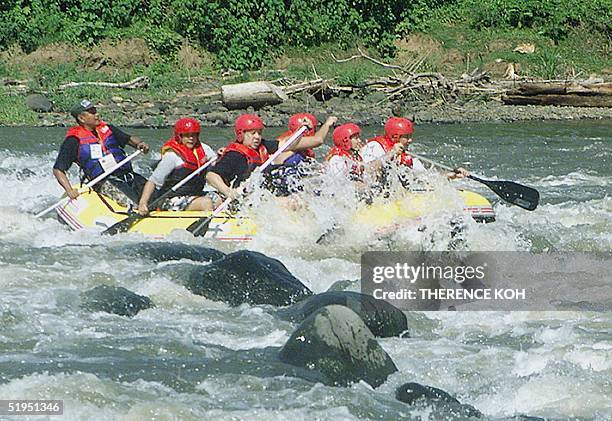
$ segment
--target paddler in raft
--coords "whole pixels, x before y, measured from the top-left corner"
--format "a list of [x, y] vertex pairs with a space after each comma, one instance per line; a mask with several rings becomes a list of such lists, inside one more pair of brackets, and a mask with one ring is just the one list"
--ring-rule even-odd
[[288, 121], [288, 130], [276, 138], [280, 142], [285, 141], [299, 129], [304, 126], [308, 127], [308, 131], [305, 132], [302, 138], [305, 141], [314, 140], [313, 146], [309, 148], [284, 152], [275, 160], [275, 164], [295, 165], [310, 160], [315, 160], [315, 154], [313, 148], [323, 145], [331, 127], [337, 122], [338, 118], [334, 116], [329, 116], [317, 131], [318, 120], [313, 114], [307, 113], [299, 113], [291, 116]]
[[365, 170], [365, 165], [360, 153], [362, 147], [361, 134], [361, 129], [356, 123], [345, 123], [335, 128], [332, 135], [333, 146], [325, 158], [328, 173], [334, 176], [344, 176], [354, 181], [363, 182], [362, 176]]
[[[377, 136], [368, 140], [361, 153], [364, 163], [370, 163], [382, 172], [385, 162], [393, 162], [401, 168], [409, 168], [414, 171], [418, 172], [422, 172], [426, 170], [422, 162], [411, 156], [406, 150], [409, 144], [413, 141], [412, 136], [414, 132], [414, 127], [412, 121], [408, 119], [400, 117], [390, 117], [384, 125], [384, 135]], [[447, 179], [457, 179], [466, 177], [470, 174], [465, 168], [459, 167], [453, 172], [446, 173]]]
[[[145, 215], [149, 213], [148, 204], [157, 188], [158, 195], [163, 194], [207, 162], [217, 157], [216, 153], [207, 145], [201, 142], [199, 137], [201, 130], [200, 122], [193, 118], [181, 118], [175, 123], [173, 136], [161, 148], [161, 160], [146, 183], [139, 201], [138, 210], [140, 214]], [[184, 211], [202, 211], [211, 210], [221, 202], [215, 195], [205, 195], [203, 191], [205, 184], [205, 178], [203, 174], [198, 174], [178, 189], [160, 204], [160, 210]]]
[[367, 202], [372, 202], [372, 193], [370, 189], [370, 185], [372, 180], [376, 174], [377, 167], [372, 164], [365, 164], [360, 153], [363, 145], [361, 138], [361, 127], [354, 123], [345, 123], [335, 128], [332, 135], [334, 145], [325, 157], [327, 173], [334, 177], [343, 177], [353, 182], [358, 198]]
[[[116, 127], [101, 120], [96, 108], [89, 100], [83, 99], [71, 108], [70, 113], [75, 118], [77, 125], [69, 128], [64, 139], [53, 167], [53, 174], [70, 199], [76, 199], [80, 193], [78, 189], [73, 188], [66, 174], [73, 163], [77, 163], [83, 173], [82, 180], [92, 180], [122, 161], [126, 158], [125, 146], [129, 145], [146, 153], [149, 151], [149, 145], [136, 136], [129, 135]], [[119, 203], [125, 205], [137, 203], [146, 179], [133, 171], [132, 165], [128, 162], [116, 170], [103, 182], [98, 184], [95, 189]]]
[[[247, 179], [255, 168], [268, 160], [269, 156], [278, 150], [280, 142], [276, 140], [266, 140], [261, 137], [265, 125], [259, 116], [255, 114], [243, 114], [237, 118], [234, 125], [235, 140], [225, 147], [221, 156], [206, 176], [207, 182], [226, 198], [238, 199], [243, 193], [240, 184]], [[299, 151], [318, 146], [321, 142], [317, 136], [308, 136], [298, 140], [287, 150], [294, 151]]]
[[320, 167], [315, 158], [314, 148], [323, 145], [331, 127], [337, 122], [337, 117], [329, 116], [317, 131], [318, 119], [311, 113], [299, 113], [291, 116], [288, 122], [288, 130], [276, 138], [280, 143], [284, 142], [299, 129], [305, 125], [308, 129], [302, 137], [302, 142], [312, 142], [311, 148], [284, 152], [274, 161], [274, 165], [265, 174], [264, 187], [271, 191], [277, 196], [285, 197], [303, 191], [302, 178], [312, 176], [320, 172]]

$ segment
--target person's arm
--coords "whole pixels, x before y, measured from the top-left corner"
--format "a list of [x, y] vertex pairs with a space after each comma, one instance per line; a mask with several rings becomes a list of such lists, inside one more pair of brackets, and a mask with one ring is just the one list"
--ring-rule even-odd
[[237, 184], [248, 170], [248, 163], [245, 157], [239, 153], [234, 151], [230, 151], [221, 158], [206, 175], [207, 183], [214, 188], [221, 194], [227, 197], [231, 197], [235, 199], [240, 196], [240, 190], [229, 187], [231, 183]]
[[209, 146], [203, 143], [202, 142], [202, 146], [204, 150], [206, 158], [206, 162], [207, 162], [213, 159], [218, 158], [218, 155], [216, 151], [215, 151]]
[[208, 184], [216, 189], [221, 194], [226, 197], [231, 197], [232, 199], [236, 199], [240, 196], [240, 192], [236, 189], [231, 188], [226, 184], [221, 176], [213, 171], [211, 171], [206, 174], [206, 180]]
[[127, 134], [120, 129], [113, 125], [109, 125], [114, 136], [118, 143], [122, 146], [129, 145], [137, 149], [142, 151], [147, 154], [150, 149], [149, 145], [143, 141], [140, 137]]
[[152, 181], [148, 180], [145, 184], [140, 198], [138, 206], [138, 210], [141, 215], [146, 215], [149, 213], [148, 204], [150, 199], [152, 195], [155, 190], [155, 185]]
[[172, 151], [167, 151], [169, 152], [164, 153], [161, 160], [160, 160], [155, 169], [149, 178], [149, 181], [153, 182], [157, 188], [161, 188], [164, 184], [167, 178], [174, 169], [182, 165], [183, 161], [177, 154]]
[[462, 167], [458, 167], [452, 172], [447, 173], [446, 175], [449, 180], [460, 179], [469, 176], [469, 171]]
[[71, 199], [76, 199], [80, 194], [79, 190], [73, 188], [65, 172], [61, 170], [54, 168], [53, 173], [55, 177], [58, 182], [64, 189], [67, 195]]
[[140, 138], [141, 137], [135, 136], [130, 136], [129, 144], [135, 148], [145, 153], [148, 153], [150, 149], [149, 145]]
[[76, 199], [80, 193], [78, 190], [73, 188], [66, 174], [73, 162], [76, 162], [78, 158], [78, 147], [79, 143], [77, 137], [70, 136], [65, 139], [60, 147], [60, 150], [53, 167], [53, 173], [56, 179], [65, 191], [68, 197], [72, 199]]
[[167, 178], [174, 169], [179, 166], [182, 165], [183, 161], [177, 154], [171, 151], [167, 151], [162, 157], [161, 161], [159, 162], [143, 188], [140, 199], [139, 198], [138, 210], [141, 215], [145, 215], [149, 213], [148, 203], [156, 188], [161, 188], [164, 184]]
[[[288, 148], [288, 151], [297, 151], [311, 148], [315, 148], [321, 146], [324, 142], [326, 137], [329, 132], [330, 128], [336, 123], [338, 119], [334, 116], [329, 116], [319, 129], [313, 136], [305, 136], [300, 139]], [[282, 145], [282, 142], [279, 144]]]

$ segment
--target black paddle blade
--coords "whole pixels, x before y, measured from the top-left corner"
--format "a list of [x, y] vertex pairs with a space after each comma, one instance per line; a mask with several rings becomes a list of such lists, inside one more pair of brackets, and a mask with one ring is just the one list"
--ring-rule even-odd
[[191, 232], [194, 236], [205, 236], [205, 235], [208, 230], [212, 219], [211, 217], [207, 217], [200, 220], [199, 220], [190, 225], [187, 229], [187, 231]]
[[136, 213], [135, 213], [123, 220], [116, 223], [102, 232], [102, 235], [114, 235], [120, 233], [124, 233], [128, 231], [138, 221], [144, 217]]
[[496, 180], [486, 180], [470, 175], [468, 177], [484, 184], [503, 199], [503, 200], [527, 210], [532, 211], [536, 209], [538, 205], [540, 196], [537, 190], [517, 183], [512, 181]]

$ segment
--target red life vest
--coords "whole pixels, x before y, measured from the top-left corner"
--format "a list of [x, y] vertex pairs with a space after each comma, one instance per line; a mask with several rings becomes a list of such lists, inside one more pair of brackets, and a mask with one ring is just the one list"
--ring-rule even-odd
[[355, 155], [349, 151], [340, 148], [335, 145], [328, 153], [325, 159], [327, 162], [334, 156], [339, 156], [344, 157], [351, 161], [352, 165], [350, 171], [351, 174], [360, 175], [363, 171], [363, 165], [360, 163], [363, 161], [361, 155], [357, 153]]
[[206, 156], [202, 145], [199, 141], [196, 146], [192, 149], [189, 148], [178, 140], [179, 138], [173, 137], [164, 144], [161, 149], [161, 155], [170, 150], [174, 151], [179, 156], [184, 160], [182, 167], [193, 171], [202, 166], [206, 161]]
[[[387, 153], [391, 151], [396, 142], [395, 142], [386, 136], [378, 136], [367, 141], [369, 142], [375, 142], [379, 143], [385, 152]], [[412, 168], [413, 162], [412, 157], [408, 154], [406, 152], [402, 152], [399, 163], [402, 165], [405, 165]]]
[[267, 150], [263, 144], [259, 146], [258, 150], [255, 150], [241, 143], [237, 142], [232, 142], [225, 148], [224, 155], [231, 151], [237, 152], [245, 156], [248, 162], [249, 166], [258, 166], [262, 164], [269, 159], [269, 155]]
[[[78, 139], [79, 145], [77, 152], [77, 163], [88, 178], [92, 179], [105, 172], [98, 160], [103, 157], [92, 157], [91, 145], [99, 144], [102, 150], [102, 155], [112, 154], [116, 162], [120, 162], [126, 158], [126, 154], [114, 137], [111, 129], [105, 122], [101, 122], [95, 129], [95, 133], [80, 125], [71, 127], [67, 132], [66, 137], [74, 137]], [[115, 176], [133, 171], [130, 163], [126, 163], [115, 172]]]
[[[182, 165], [174, 169], [167, 177], [160, 191], [164, 193], [183, 180], [206, 162], [206, 156], [202, 145], [199, 141], [196, 146], [192, 149], [181, 143], [176, 136], [167, 141], [161, 148], [161, 154], [171, 151], [175, 152], [183, 161]], [[172, 193], [171, 196], [201, 196], [205, 184], [205, 178], [200, 174], [190, 180]]]

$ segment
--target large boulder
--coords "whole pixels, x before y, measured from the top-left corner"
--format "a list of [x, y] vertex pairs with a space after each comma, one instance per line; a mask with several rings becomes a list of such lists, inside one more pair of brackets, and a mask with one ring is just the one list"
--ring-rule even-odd
[[153, 307], [153, 303], [148, 297], [139, 295], [122, 287], [116, 287], [105, 285], [100, 285], [81, 294], [81, 307], [91, 312], [100, 311], [125, 316], [132, 317], [136, 315], [139, 311]]
[[38, 94], [31, 94], [26, 97], [25, 102], [28, 108], [34, 111], [39, 112], [51, 112], [53, 109], [53, 103], [47, 99], [44, 95]]
[[194, 294], [201, 295], [211, 300], [222, 301], [234, 306], [244, 303], [255, 304], [269, 304], [277, 306], [283, 306], [291, 304], [313, 294], [310, 290], [291, 274], [281, 262], [257, 252], [242, 250], [228, 255], [204, 267], [198, 267], [193, 270], [184, 285]]
[[293, 333], [279, 353], [280, 361], [320, 373], [323, 377], [325, 384], [337, 386], [345, 386], [351, 383], [363, 380], [375, 388], [385, 382], [389, 375], [397, 371], [396, 366], [388, 355], [375, 340], [374, 336], [356, 313], [344, 306], [333, 305], [322, 308], [308, 317]]
[[427, 407], [433, 410], [436, 415], [450, 420], [472, 418], [480, 418], [484, 415], [471, 405], [463, 404], [446, 392], [440, 389], [415, 383], [406, 383], [396, 389], [396, 398], [399, 400], [412, 406], [423, 407]]
[[215, 249], [202, 246], [197, 246], [178, 243], [164, 242], [162, 243], [140, 243], [135, 245], [131, 245], [121, 248], [121, 252], [127, 255], [150, 259], [155, 262], [167, 261], [185, 259], [201, 262], [218, 260], [224, 257], [224, 253]]
[[398, 336], [407, 331], [407, 321], [406, 317], [402, 311], [385, 301], [376, 299], [372, 296], [350, 291], [328, 291], [308, 298], [286, 309], [282, 309], [278, 313], [280, 317], [296, 322], [301, 322], [317, 310], [326, 306], [333, 305], [339, 305], [347, 307], [354, 311], [362, 320], [373, 334], [377, 337], [387, 337]]

